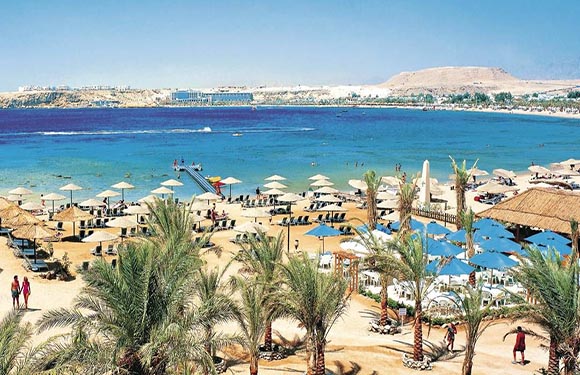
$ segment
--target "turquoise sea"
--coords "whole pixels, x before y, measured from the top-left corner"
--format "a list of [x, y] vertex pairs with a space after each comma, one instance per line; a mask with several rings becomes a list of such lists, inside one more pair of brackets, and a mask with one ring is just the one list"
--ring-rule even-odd
[[[394, 164], [399, 163], [409, 176], [421, 170], [423, 160], [430, 159], [432, 175], [444, 181], [451, 172], [449, 155], [469, 163], [479, 159], [478, 166], [490, 172], [496, 167], [522, 171], [532, 162], [545, 165], [572, 157], [580, 157], [580, 120], [491, 113], [354, 108], [261, 107], [254, 111], [247, 107], [228, 108], [85, 109], [0, 110], [0, 195], [17, 186], [29, 186], [36, 194], [58, 192], [58, 187], [73, 182], [86, 189], [75, 193], [75, 199], [89, 198], [119, 181], [126, 180], [138, 187], [125, 193], [128, 199], [137, 199], [146, 195], [162, 181], [177, 177], [171, 168], [174, 159], [203, 164], [205, 175], [234, 176], [244, 182], [233, 186], [233, 194], [252, 193], [270, 174], [280, 174], [288, 178], [289, 191], [307, 190], [309, 176], [319, 173], [329, 176], [339, 189], [349, 189], [347, 179], [358, 178], [368, 169], [374, 169], [381, 174], [394, 174]], [[184, 200], [199, 192], [194, 182], [185, 174], [180, 179], [186, 185], [176, 189], [176, 194]]]

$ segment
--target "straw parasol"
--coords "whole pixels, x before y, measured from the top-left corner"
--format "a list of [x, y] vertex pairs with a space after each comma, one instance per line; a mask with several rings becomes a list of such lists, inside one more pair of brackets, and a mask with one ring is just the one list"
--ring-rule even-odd
[[110, 197], [113, 197], [121, 195], [121, 193], [111, 190], [106, 190], [96, 195], [97, 197], [102, 198], [107, 198], [107, 208], [110, 208]]
[[15, 205], [7, 199], [3, 197], [0, 197], [0, 210], [1, 210], [10, 206]]
[[79, 208], [75, 206], [70, 207], [54, 215], [53, 219], [56, 221], [64, 221], [73, 223], [73, 238], [75, 235], [75, 222], [83, 220], [89, 220], [94, 218], [94, 216], [88, 212], [84, 211]]
[[234, 227], [234, 231], [245, 233], [252, 233], [256, 234], [260, 232], [264, 233], [268, 231], [269, 227], [266, 226], [255, 222], [247, 222]]
[[250, 208], [242, 211], [241, 216], [245, 217], [254, 218], [256, 223], [257, 222], [257, 218], [267, 218], [272, 217], [270, 213], [260, 208]]
[[508, 179], [512, 179], [516, 178], [516, 175], [514, 171], [498, 168], [500, 169], [494, 169], [492, 172], [494, 175]]
[[480, 186], [476, 189], [476, 191], [481, 192], [492, 194], [499, 194], [506, 193], [506, 192], [519, 190], [519, 187], [515, 186], [509, 186], [493, 182], [489, 182], [485, 184]]
[[110, 187], [117, 189], [121, 189], [122, 200], [124, 201], [124, 190], [127, 189], [131, 189], [135, 188], [135, 186], [131, 184], [124, 181], [122, 181], [120, 182], [115, 184]]
[[529, 167], [527, 169], [533, 173], [540, 174], [548, 174], [552, 172], [548, 169], [544, 167], [537, 165], [533, 165]]
[[321, 174], [317, 174], [308, 178], [310, 180], [327, 180], [330, 178], [326, 176]]
[[8, 193], [12, 195], [16, 195], [20, 196], [25, 195], [30, 195], [34, 193], [30, 190], [23, 187], [17, 187], [17, 188], [10, 190]]
[[352, 187], [356, 189], [365, 191], [369, 188], [368, 187], [365, 181], [357, 179], [352, 179], [348, 181], [348, 184]]
[[324, 186], [315, 190], [314, 189], [314, 193], [325, 194], [334, 194], [339, 193], [339, 190], [335, 188], [328, 186]]
[[236, 184], [243, 182], [240, 180], [230, 176], [220, 181], [226, 185], [229, 185], [229, 196], [231, 199], [231, 195], [232, 189], [231, 185]]
[[321, 179], [323, 180], [316, 180], [309, 185], [317, 187], [329, 186], [333, 186], [334, 184], [334, 183], [328, 180], [327, 180]]
[[278, 175], [273, 175], [264, 179], [267, 181], [279, 181], [286, 180], [286, 178], [282, 176]]
[[64, 191], [70, 191], [70, 199], [71, 197], [70, 203], [72, 206], [73, 202], [73, 191], [83, 190], [81, 189], [83, 188], [79, 186], [72, 183], [71, 183], [69, 184], [68, 184], [59, 188], [59, 190]]
[[61, 200], [66, 199], [66, 197], [62, 195], [54, 193], [50, 193], [41, 197], [43, 198], [41, 199], [48, 201], [52, 201], [52, 213], [54, 213], [55, 209], [55, 203], [53, 202]]
[[34, 259], [35, 264], [37, 259], [36, 246], [36, 240], [51, 237], [52, 237], [56, 234], [51, 230], [44, 227], [39, 223], [29, 224], [30, 225], [23, 226], [13, 231], [12, 234], [14, 237], [27, 239], [29, 240], [33, 240]]
[[469, 174], [472, 176], [485, 176], [490, 174], [487, 171], [479, 169], [480, 168], [474, 167], [469, 170]]
[[271, 189], [280, 189], [287, 188], [287, 186], [277, 181], [274, 181], [264, 184], [264, 187]]
[[11, 227], [15, 227], [19, 226], [39, 223], [41, 221], [39, 219], [30, 213], [23, 209], [13, 204], [10, 205], [0, 211], [0, 218], [4, 225]]

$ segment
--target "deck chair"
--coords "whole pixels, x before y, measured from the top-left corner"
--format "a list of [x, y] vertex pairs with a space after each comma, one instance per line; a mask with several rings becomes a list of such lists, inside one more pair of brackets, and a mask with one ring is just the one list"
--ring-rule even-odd
[[234, 228], [236, 223], [236, 219], [232, 219], [230, 222], [230, 223], [227, 229], [232, 229]]
[[95, 248], [91, 249], [90, 253], [93, 255], [98, 256], [102, 256], [102, 249], [100, 245], [97, 245]]
[[117, 250], [115, 249], [113, 244], [109, 244], [105, 252], [108, 255], [117, 255]]
[[84, 230], [80, 230], [79, 233], [79, 238], [81, 238], [81, 239], [85, 237], [86, 237], [86, 231]]
[[63, 229], [63, 222], [57, 222], [55, 228], [55, 230], [60, 231], [64, 230]]

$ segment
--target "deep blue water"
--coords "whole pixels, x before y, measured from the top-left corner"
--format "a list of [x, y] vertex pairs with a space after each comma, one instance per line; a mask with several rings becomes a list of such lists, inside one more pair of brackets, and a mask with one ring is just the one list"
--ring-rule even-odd
[[[350, 108], [346, 109], [301, 107], [297, 108], [261, 107], [255, 111], [242, 107], [234, 108], [89, 109], [11, 110], [0, 111], [0, 194], [20, 185], [30, 187], [39, 194], [56, 191], [59, 186], [72, 182], [87, 188], [74, 196], [88, 198], [122, 180], [130, 181], [138, 188], [126, 193], [131, 200], [145, 196], [162, 181], [177, 175], [170, 168], [174, 159], [184, 158], [186, 163], [202, 162], [205, 174], [236, 177], [245, 183], [233, 187], [235, 193], [251, 193], [269, 175], [276, 173], [287, 177], [290, 190], [297, 191], [308, 187], [308, 176], [319, 173], [329, 175], [339, 188], [347, 189], [347, 179], [358, 178], [368, 169], [374, 169], [381, 174], [394, 174], [394, 164], [400, 163], [409, 176], [419, 171], [424, 159], [430, 160], [433, 175], [444, 181], [451, 172], [449, 155], [472, 162], [479, 158], [478, 166], [490, 172], [496, 167], [524, 171], [530, 163], [543, 164], [580, 156], [580, 120], [487, 113]], [[178, 195], [186, 199], [199, 190], [187, 175], [180, 178], [186, 185], [176, 190]], [[56, 175], [72, 176], [64, 180]], [[235, 138], [232, 133], [243, 133]]]

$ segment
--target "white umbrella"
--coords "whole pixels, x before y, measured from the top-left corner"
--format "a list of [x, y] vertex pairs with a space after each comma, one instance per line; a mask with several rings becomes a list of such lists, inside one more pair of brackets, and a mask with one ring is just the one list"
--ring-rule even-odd
[[170, 189], [164, 186], [157, 188], [151, 191], [151, 193], [156, 194], [162, 194], [162, 196], [165, 194], [173, 194], [173, 190]]
[[312, 176], [307, 179], [312, 180], [327, 180], [330, 178], [321, 174], [317, 174], [317, 175]]
[[209, 203], [209, 201], [215, 201], [220, 199], [222, 198], [218, 195], [210, 192], [206, 192], [204, 193], [199, 195], [194, 199], [199, 200], [208, 201], [208, 205]]
[[14, 195], [9, 195], [5, 198], [8, 200], [12, 202], [16, 202], [20, 200], [21, 198], [20, 196]]
[[340, 198], [330, 194], [325, 194], [316, 199], [316, 201], [320, 202], [335, 203], [342, 202], [342, 198], [341, 200]]
[[369, 188], [368, 187], [365, 181], [362, 180], [352, 179], [348, 181], [348, 184], [352, 187], [360, 190], [365, 191]]
[[382, 191], [377, 193], [376, 199], [379, 200], [396, 199], [396, 195], [386, 191]]
[[55, 210], [55, 206], [54, 202], [57, 201], [61, 200], [66, 199], [66, 197], [62, 195], [54, 193], [49, 193], [49, 194], [42, 196], [41, 199], [48, 201], [52, 201], [52, 212], [53, 214]]
[[118, 183], [111, 186], [112, 187], [117, 189], [121, 189], [122, 199], [124, 202], [124, 190], [127, 189], [131, 189], [135, 188], [135, 186], [131, 184], [124, 181], [122, 181]]
[[333, 188], [329, 186], [324, 186], [320, 188], [315, 190], [314, 189], [314, 193], [325, 194], [334, 194], [339, 193], [339, 190], [335, 188]]
[[93, 198], [86, 200], [79, 203], [79, 206], [84, 207], [101, 207], [107, 205], [103, 202]]
[[170, 179], [161, 183], [162, 186], [169, 186], [173, 191], [173, 187], [181, 186], [185, 185], [183, 183], [174, 179]]
[[23, 187], [18, 187], [14, 189], [13, 189], [8, 192], [9, 194], [22, 196], [23, 195], [30, 195], [34, 193], [30, 190]]
[[[129, 219], [126, 217], [122, 216], [117, 218], [116, 218], [107, 222], [105, 226], [116, 228], [125, 228], [135, 227], [137, 226], [137, 222]], [[124, 234], [122, 230], [122, 235], [121, 237], [122, 239]]]
[[386, 200], [383, 200], [377, 204], [377, 208], [382, 209], [390, 209], [397, 208], [399, 203], [400, 202], [396, 199], [390, 199]]
[[152, 195], [148, 195], [138, 200], [139, 203], [150, 203], [150, 204], [154, 203], [157, 198], [156, 196]]
[[71, 200], [70, 204], [72, 205], [73, 201], [73, 191], [82, 190], [82, 187], [79, 186], [74, 184], [75, 183], [72, 183], [68, 184], [59, 188], [59, 190], [64, 191], [70, 191]]
[[394, 211], [390, 213], [381, 217], [381, 219], [388, 221], [392, 221], [393, 222], [399, 220], [400, 213], [398, 211]]
[[209, 209], [212, 207], [209, 205], [210, 204], [203, 201], [200, 201], [194, 200], [189, 207], [190, 212], [199, 211], [204, 211]]
[[336, 212], [346, 212], [347, 210], [347, 209], [341, 206], [339, 206], [336, 204], [332, 204], [320, 208], [316, 211]]
[[516, 175], [514, 171], [498, 168], [500, 169], [494, 169], [492, 172], [494, 175], [508, 179], [511, 179], [516, 178]]
[[119, 237], [115, 234], [102, 230], [98, 231], [96, 231], [92, 234], [82, 239], [81, 241], [84, 242], [90, 243], [99, 242], [99, 247], [102, 248], [102, 242], [114, 240], [118, 238]]
[[32, 211], [43, 210], [45, 207], [42, 205], [38, 203], [34, 202], [28, 202], [21, 205], [20, 204], [20, 208], [21, 208], [28, 211]]
[[469, 170], [469, 174], [472, 176], [482, 176], [489, 175], [489, 173], [487, 171], [479, 169], [480, 168], [474, 167]]
[[322, 179], [324, 180], [317, 180], [310, 184], [312, 186], [319, 187], [328, 186], [332, 186], [335, 184], [330, 181], [326, 180]]
[[264, 179], [267, 181], [279, 181], [286, 180], [286, 178], [279, 175], [273, 175]]
[[241, 216], [246, 217], [254, 218], [256, 222], [258, 218], [267, 218], [271, 217], [271, 214], [260, 208], [250, 208], [242, 211]]
[[229, 186], [230, 191], [229, 196], [231, 199], [231, 185], [240, 183], [243, 182], [233, 177], [228, 177], [222, 180], [221, 181], [221, 182]]
[[493, 182], [489, 182], [485, 184], [480, 186], [476, 189], [476, 191], [481, 192], [492, 194], [500, 194], [511, 191], [519, 190], [519, 187], [515, 186], [509, 186]]
[[527, 169], [533, 173], [540, 174], [547, 174], [551, 173], [550, 170], [544, 167], [538, 165], [534, 165], [529, 167]]
[[234, 227], [234, 231], [245, 233], [256, 233], [260, 232], [264, 233], [268, 231], [269, 227], [266, 226], [255, 222], [247, 222]]
[[261, 193], [264, 195], [269, 195], [274, 196], [283, 195], [287, 193], [283, 191], [278, 189], [270, 189], [263, 192]]
[[151, 211], [149, 209], [147, 206], [135, 205], [131, 205], [122, 211], [126, 214], [132, 215], [147, 214]]
[[579, 172], [575, 170], [563, 167], [559, 167], [561, 168], [556, 168], [552, 170], [552, 173], [556, 175], [567, 176], [580, 176], [580, 172]]
[[287, 188], [287, 186], [277, 181], [274, 181], [264, 184], [264, 187], [271, 189], [280, 189]]
[[110, 190], [106, 190], [96, 195], [98, 197], [103, 198], [107, 198], [107, 206], [109, 209], [110, 201], [110, 197], [113, 197], [121, 195], [121, 193], [114, 191]]
[[571, 168], [571, 167], [575, 166], [580, 165], [580, 160], [571, 158], [569, 159], [568, 159], [559, 163], [560, 164]]
[[398, 187], [401, 181], [398, 177], [392, 176], [385, 176], [381, 177], [381, 182], [387, 185], [392, 186], [396, 186]]

